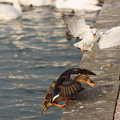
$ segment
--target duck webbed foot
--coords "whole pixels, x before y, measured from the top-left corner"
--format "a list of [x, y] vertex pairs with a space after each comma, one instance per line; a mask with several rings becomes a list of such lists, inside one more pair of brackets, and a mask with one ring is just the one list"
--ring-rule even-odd
[[65, 103], [61, 105], [54, 103], [53, 105], [57, 107], [60, 107], [61, 108], [66, 106], [66, 103]]

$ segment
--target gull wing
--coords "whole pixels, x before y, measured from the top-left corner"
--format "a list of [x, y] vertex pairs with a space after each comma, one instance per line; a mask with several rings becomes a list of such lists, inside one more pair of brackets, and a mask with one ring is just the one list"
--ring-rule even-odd
[[120, 45], [120, 27], [115, 27], [109, 30], [105, 33], [104, 33], [100, 36], [99, 45], [100, 49], [102, 49], [112, 47], [119, 45]]
[[84, 38], [87, 33], [89, 29], [89, 27], [90, 26], [86, 25], [84, 18], [81, 16], [69, 15], [65, 15], [64, 17], [63, 15], [63, 20], [64, 20], [67, 25], [68, 23], [68, 28], [69, 28], [74, 37]]

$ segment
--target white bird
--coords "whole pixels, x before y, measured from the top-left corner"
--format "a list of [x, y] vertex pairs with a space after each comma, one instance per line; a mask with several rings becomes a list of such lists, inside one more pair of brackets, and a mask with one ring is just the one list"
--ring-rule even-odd
[[83, 17], [82, 16], [78, 16], [70, 15], [68, 16], [63, 16], [64, 21], [65, 21], [67, 25], [68, 23], [68, 27], [72, 33], [74, 37], [80, 37], [78, 38], [83, 39], [79, 42], [74, 44], [75, 47], [81, 49], [84, 54], [84, 50], [88, 50], [91, 51], [93, 46], [96, 41], [99, 41], [99, 48], [102, 49], [112, 47], [119, 45], [120, 45], [120, 36], [119, 38], [120, 32], [120, 26], [116, 27], [115, 27], [111, 29], [106, 32], [102, 33], [97, 30], [96, 28], [90, 29], [91, 28], [87, 26]]
[[19, 0], [14, 0], [13, 6], [8, 4], [0, 4], [0, 20], [4, 20], [8, 21], [9, 20], [16, 19], [22, 16], [22, 9], [19, 3]]
[[52, 0], [55, 1], [54, 4], [55, 7], [59, 9], [70, 9], [85, 10], [101, 10], [101, 8], [102, 7], [98, 6], [95, 5], [99, 3], [98, 0]]
[[73, 45], [76, 46], [74, 47], [81, 49], [82, 53], [84, 53], [84, 50], [88, 50], [91, 51], [92, 49], [93, 44], [96, 42], [99, 37], [98, 35], [95, 35], [99, 33], [96, 33], [96, 29], [95, 28], [93, 29], [89, 29], [91, 28], [87, 25], [86, 24], [84, 18], [81, 16], [68, 15], [70, 16], [65, 15], [67, 16], [63, 16], [63, 18], [66, 24], [68, 24], [68, 28], [69, 28], [74, 37], [78, 37], [83, 40], [81, 40], [81, 41]]
[[[36, 6], [47, 6], [52, 4], [52, 1], [50, 0], [19, 0], [20, 4], [26, 6], [31, 6], [29, 5]], [[13, 3], [15, 1], [13, 0], [0, 0], [0, 2], [6, 2]]]
[[99, 41], [99, 48], [102, 49], [112, 47], [119, 45], [120, 45], [120, 36], [119, 38], [120, 34], [120, 26], [116, 27], [114, 27], [111, 29], [103, 33], [101, 33]]
[[[52, 0], [31, 0], [31, 5], [34, 6], [45, 6], [52, 5]], [[23, 1], [24, 1], [25, 0], [23, 0]]]

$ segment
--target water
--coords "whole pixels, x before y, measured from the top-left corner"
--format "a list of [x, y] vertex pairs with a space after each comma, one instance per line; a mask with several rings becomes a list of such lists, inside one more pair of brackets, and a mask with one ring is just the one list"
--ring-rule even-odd
[[[41, 115], [41, 111], [44, 97], [49, 86], [51, 85], [52, 81], [56, 80], [62, 72], [68, 69], [78, 66], [81, 58], [80, 51], [73, 47], [73, 45], [76, 41], [72, 36], [69, 40], [65, 33], [67, 29], [61, 17], [61, 11], [59, 12], [54, 9], [50, 7], [38, 7], [36, 8], [24, 8], [23, 15], [22, 19], [10, 21], [11, 22], [0, 22], [0, 33], [1, 31], [0, 40], [0, 120], [59, 120], [62, 112], [62, 109], [54, 107], [49, 109], [44, 116]], [[86, 17], [88, 24], [94, 22], [94, 18], [97, 12], [85, 12], [81, 11], [80, 14]]]

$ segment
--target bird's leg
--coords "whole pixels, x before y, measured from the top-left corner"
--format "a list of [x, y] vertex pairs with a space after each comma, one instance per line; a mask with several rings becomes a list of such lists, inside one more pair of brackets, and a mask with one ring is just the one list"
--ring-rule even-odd
[[[90, 57], [94, 58], [94, 54], [92, 53], [91, 52]], [[92, 48], [94, 44], [92, 44], [90, 48], [90, 51], [92, 51]]]
[[61, 105], [54, 103], [53, 105], [57, 107], [60, 107], [61, 108], [66, 106], [66, 103], [65, 103]]
[[84, 45], [83, 43], [81, 50], [81, 52], [79, 53], [84, 54]]
[[[94, 54], [92, 53], [91, 52], [90, 57], [94, 58]], [[90, 51], [92, 51], [92, 48], [93, 44], [90, 48]]]
[[[61, 105], [54, 103], [53, 104], [54, 106], [59, 107], [61, 108], [66, 106], [66, 101], [65, 103]], [[69, 98], [64, 98], [62, 101], [68, 100], [76, 97], [67, 97]]]
[[79, 53], [84, 54], [84, 49], [81, 49], [81, 52]]
[[90, 47], [90, 51], [92, 51], [92, 47]]

